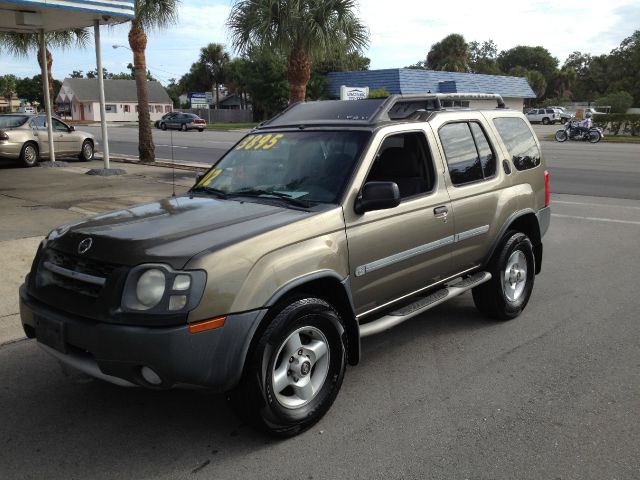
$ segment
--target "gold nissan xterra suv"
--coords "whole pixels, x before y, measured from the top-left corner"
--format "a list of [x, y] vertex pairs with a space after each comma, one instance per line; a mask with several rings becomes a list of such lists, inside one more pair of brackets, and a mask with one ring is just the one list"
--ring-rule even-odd
[[[234, 409], [256, 426], [281, 436], [295, 435], [317, 422], [329, 409], [341, 386], [347, 365], [359, 363], [361, 337], [380, 333], [470, 289], [479, 312], [497, 320], [513, 319], [525, 309], [541, 266], [543, 237], [550, 222], [548, 177], [537, 139], [523, 113], [506, 109], [502, 97], [482, 94], [426, 94], [353, 101], [327, 101], [295, 104], [249, 133], [206, 172], [186, 194], [113, 212], [54, 229], [41, 243], [30, 272], [20, 290], [21, 317], [26, 334], [65, 365], [114, 384], [162, 389], [184, 385], [208, 387], [229, 393]], [[468, 100], [488, 107], [480, 109], [442, 107]]]

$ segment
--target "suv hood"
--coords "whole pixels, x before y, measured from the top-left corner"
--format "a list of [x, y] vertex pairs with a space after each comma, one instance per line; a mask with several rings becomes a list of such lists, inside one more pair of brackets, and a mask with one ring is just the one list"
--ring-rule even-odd
[[131, 266], [147, 262], [166, 263], [177, 269], [182, 268], [192, 256], [205, 250], [212, 251], [261, 233], [306, 218], [314, 213], [265, 204], [252, 202], [183, 195], [178, 197], [161, 200], [103, 214], [74, 224], [65, 232], [55, 239], [48, 241], [47, 246], [78, 256], [79, 243], [89, 236], [92, 240], [91, 247], [81, 256], [90, 259], [105, 261], [110, 263]]

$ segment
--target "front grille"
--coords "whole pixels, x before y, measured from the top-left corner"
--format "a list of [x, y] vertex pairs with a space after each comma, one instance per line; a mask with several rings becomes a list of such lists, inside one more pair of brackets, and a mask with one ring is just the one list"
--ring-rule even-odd
[[96, 298], [99, 296], [106, 281], [117, 265], [92, 260], [54, 250], [50, 249], [45, 251], [39, 266], [38, 275], [38, 287], [54, 286], [83, 295]]

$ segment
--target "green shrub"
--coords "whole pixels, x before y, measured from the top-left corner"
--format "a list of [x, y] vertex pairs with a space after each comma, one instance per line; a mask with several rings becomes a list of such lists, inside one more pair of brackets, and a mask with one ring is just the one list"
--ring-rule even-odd
[[385, 98], [390, 96], [390, 94], [384, 87], [369, 91], [368, 98]]
[[593, 124], [604, 129], [611, 135], [629, 134], [635, 136], [640, 135], [640, 114], [627, 114], [614, 113], [610, 114], [598, 114], [593, 116]]
[[611, 110], [610, 113], [614, 114], [618, 113], [623, 114], [632, 106], [633, 102], [633, 96], [627, 92], [623, 91], [619, 91], [617, 92], [608, 94], [603, 97], [598, 98], [594, 103], [598, 106], [610, 106]]

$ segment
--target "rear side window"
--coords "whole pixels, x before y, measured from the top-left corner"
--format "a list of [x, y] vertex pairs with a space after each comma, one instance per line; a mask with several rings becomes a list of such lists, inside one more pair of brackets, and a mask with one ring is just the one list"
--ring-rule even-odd
[[495, 156], [486, 136], [480, 125], [475, 122], [462, 122], [444, 125], [439, 131], [440, 138], [445, 154], [452, 183], [458, 185], [484, 180], [494, 175], [496, 171]]
[[541, 154], [532, 132], [523, 119], [516, 117], [502, 117], [493, 119], [493, 121], [508, 151], [512, 158], [515, 168], [520, 171], [537, 167], [541, 161]]

